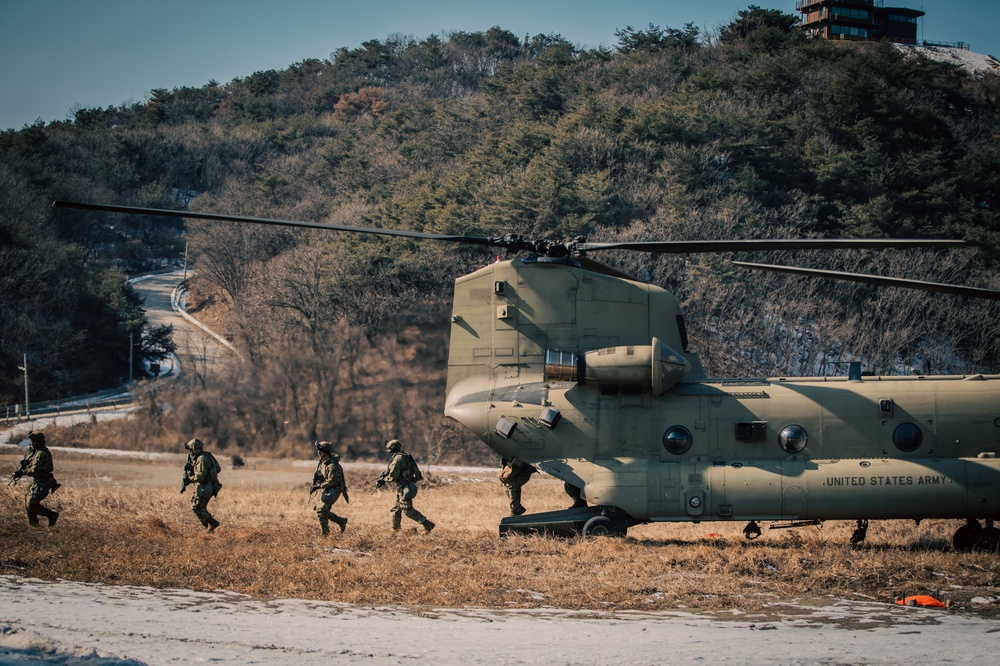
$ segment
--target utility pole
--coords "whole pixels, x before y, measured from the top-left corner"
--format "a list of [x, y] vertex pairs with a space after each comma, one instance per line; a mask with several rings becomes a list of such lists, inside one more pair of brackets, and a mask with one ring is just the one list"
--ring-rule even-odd
[[127, 384], [131, 384], [134, 378], [133, 365], [133, 353], [134, 349], [133, 332], [130, 331], [130, 335], [129, 337], [130, 341], [129, 348], [129, 368], [130, 370]]
[[27, 357], [25, 352], [23, 355], [23, 365], [17, 368], [24, 371], [25, 406], [25, 410], [26, 420], [30, 420], [29, 393], [28, 370]]
[[187, 278], [188, 253], [188, 242], [189, 241], [185, 240], [184, 263], [183, 281], [186, 282]]

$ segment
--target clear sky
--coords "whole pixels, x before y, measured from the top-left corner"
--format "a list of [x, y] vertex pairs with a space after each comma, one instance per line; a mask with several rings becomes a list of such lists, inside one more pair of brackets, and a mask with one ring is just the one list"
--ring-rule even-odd
[[[484, 31], [495, 25], [519, 35], [557, 34], [579, 47], [615, 46], [615, 30], [629, 26], [642, 30], [650, 24], [679, 28], [690, 22], [708, 31], [731, 22], [737, 12], [751, 4], [795, 14], [795, 0], [168, 0], [0, 0], [0, 129], [19, 128], [40, 118], [44, 121], [71, 119], [73, 109], [146, 101], [152, 88], [200, 87], [214, 79], [222, 84], [260, 70], [281, 69], [308, 58], [326, 59], [340, 47], [355, 48], [365, 41], [400, 34], [421, 40], [432, 34]], [[1000, 0], [885, 0], [885, 5], [924, 9], [918, 37], [925, 40], [970, 43], [973, 51], [1000, 56]]]

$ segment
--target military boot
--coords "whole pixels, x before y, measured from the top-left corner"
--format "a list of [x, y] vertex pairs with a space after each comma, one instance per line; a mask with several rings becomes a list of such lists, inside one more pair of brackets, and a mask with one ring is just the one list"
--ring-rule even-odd
[[59, 516], [59, 512], [54, 511], [50, 511], [47, 516], [49, 528], [55, 525], [57, 520]]
[[422, 523], [426, 533], [430, 533], [434, 528], [436, 524], [429, 520], [424, 519], [426, 520]]
[[335, 520], [336, 521], [342, 534], [345, 531], [348, 520], [346, 517], [342, 517]]
[[209, 518], [207, 524], [208, 532], [214, 532], [220, 525], [219, 521], [218, 521], [213, 518]]
[[329, 521], [325, 515], [320, 515], [319, 519], [321, 530], [322, 535], [329, 535]]

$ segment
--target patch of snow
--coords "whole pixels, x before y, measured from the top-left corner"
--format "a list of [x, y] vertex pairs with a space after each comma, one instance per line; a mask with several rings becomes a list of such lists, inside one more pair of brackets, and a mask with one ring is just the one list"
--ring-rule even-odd
[[993, 73], [1000, 74], [1000, 62], [993, 56], [977, 53], [964, 49], [939, 46], [906, 45], [896, 44], [895, 46], [903, 53], [909, 55], [922, 55], [930, 59], [962, 67], [969, 73], [973, 75], [981, 75], [987, 73]]
[[936, 653], [957, 664], [993, 664], [996, 656], [983, 647], [995, 643], [996, 622], [957, 613], [866, 602], [841, 602], [822, 607], [791, 603], [770, 609], [766, 617], [752, 612], [729, 620], [688, 612], [627, 612], [411, 607], [375, 607], [298, 599], [259, 600], [241, 594], [80, 583], [0, 576], [0, 664], [158, 664], [199, 663], [304, 666], [338, 664], [429, 663], [446, 664], [607, 664], [694, 663], [758, 664], [769, 659], [788, 664], [843, 663], [914, 663]]

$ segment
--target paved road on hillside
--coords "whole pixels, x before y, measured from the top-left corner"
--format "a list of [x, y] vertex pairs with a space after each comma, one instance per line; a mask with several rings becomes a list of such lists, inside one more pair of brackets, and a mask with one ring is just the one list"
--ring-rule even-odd
[[[214, 333], [202, 327], [191, 317], [174, 309], [173, 303], [184, 276], [182, 270], [173, 273], [142, 277], [133, 282], [134, 289], [144, 300], [144, 307], [150, 325], [173, 325], [173, 338], [177, 345], [176, 357], [163, 361], [161, 371], [163, 375], [205, 377], [210, 376], [238, 358], [236, 352]], [[31, 422], [16, 421], [0, 426], [0, 443], [21, 438], [30, 430], [42, 430], [51, 425], [67, 426], [80, 421], [95, 419], [103, 420], [125, 416], [130, 412], [131, 393], [125, 387], [119, 391], [102, 393], [100, 397], [71, 398], [59, 403], [53, 411], [33, 408]]]
[[213, 333], [204, 328], [200, 328], [192, 318], [174, 310], [172, 306], [176, 291], [184, 278], [182, 270], [172, 273], [145, 277], [138, 280], [133, 285], [137, 293], [143, 298], [147, 317], [151, 326], [164, 325], [172, 325], [174, 329], [173, 339], [177, 345], [177, 354], [180, 364], [179, 373], [205, 376], [217, 371], [225, 364], [237, 358], [235, 352]]

